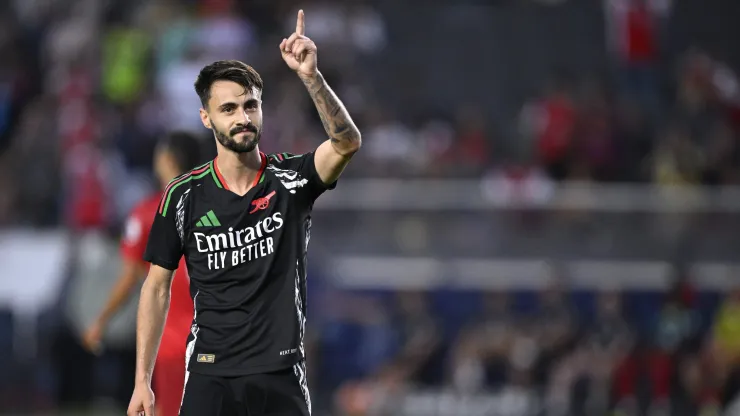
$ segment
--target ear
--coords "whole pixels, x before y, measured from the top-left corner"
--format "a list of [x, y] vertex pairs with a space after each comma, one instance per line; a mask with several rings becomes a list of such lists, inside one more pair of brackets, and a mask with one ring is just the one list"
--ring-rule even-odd
[[209, 116], [206, 110], [202, 108], [200, 108], [199, 113], [200, 113], [200, 117], [203, 124], [207, 129], [211, 129], [211, 121]]

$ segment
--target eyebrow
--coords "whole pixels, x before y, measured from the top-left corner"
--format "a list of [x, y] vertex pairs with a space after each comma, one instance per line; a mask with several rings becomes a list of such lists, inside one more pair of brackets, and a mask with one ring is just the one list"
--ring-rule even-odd
[[219, 105], [218, 109], [220, 110], [224, 110], [238, 106], [237, 105], [237, 104], [233, 102], [227, 102], [220, 105]]
[[[222, 104], [217, 108], [220, 110], [225, 110], [231, 108], [237, 107], [238, 105], [237, 103], [233, 102], [227, 102]], [[257, 104], [261, 101], [260, 100], [256, 98], [251, 98], [245, 101], [245, 105]]]

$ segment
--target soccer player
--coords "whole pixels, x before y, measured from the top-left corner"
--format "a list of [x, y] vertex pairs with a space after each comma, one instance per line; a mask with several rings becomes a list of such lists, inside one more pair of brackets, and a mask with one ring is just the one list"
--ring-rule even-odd
[[331, 189], [361, 143], [360, 133], [343, 106], [317, 69], [317, 47], [304, 33], [304, 13], [299, 10], [295, 33], [279, 44], [284, 61], [304, 83], [317, 108], [329, 139], [307, 154], [295, 155], [284, 153], [266, 155], [258, 150], [262, 127], [262, 79], [254, 69], [240, 61], [219, 61], [202, 68], [194, 85], [202, 104], [200, 116], [205, 127], [211, 129], [217, 142], [217, 158], [173, 180], [165, 190], [156, 213], [145, 256], [152, 265], [142, 289], [137, 322], [137, 379], [127, 415], [152, 415], [155, 401], [150, 382], [169, 302], [170, 285], [180, 257], [184, 254], [190, 278], [190, 291], [194, 304], [194, 313], [187, 345], [185, 387], [180, 412], [181, 416], [256, 415], [310, 415], [311, 404], [307, 387], [304, 347], [306, 292], [306, 258], [311, 226], [311, 211], [315, 200], [327, 189]]
[[[176, 416], [179, 410], [184, 382], [185, 370], [183, 364], [185, 357], [185, 346], [193, 314], [193, 308], [188, 289], [188, 279], [183, 260], [177, 279], [173, 279], [172, 292], [172, 305], [166, 323], [157, 359], [155, 386], [158, 397], [157, 407], [159, 416]], [[133, 209], [127, 221], [121, 245], [122, 266], [119, 277], [102, 312], [84, 334], [83, 341], [87, 349], [94, 353], [100, 350], [102, 337], [111, 318], [117, 313], [130, 297], [132, 289], [138, 281], [146, 276], [149, 265], [143, 258], [152, 222], [163, 193], [160, 191], [143, 201]], [[154, 169], [162, 190], [174, 178], [201, 162], [198, 140], [190, 134], [177, 132], [163, 137], [158, 144], [154, 156]]]

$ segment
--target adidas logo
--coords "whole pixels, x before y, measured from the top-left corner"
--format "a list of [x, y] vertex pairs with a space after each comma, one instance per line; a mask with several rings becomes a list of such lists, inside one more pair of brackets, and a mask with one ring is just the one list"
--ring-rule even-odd
[[204, 227], [221, 226], [221, 224], [217, 218], [212, 210], [210, 210], [203, 216], [200, 219], [196, 224], [196, 227]]

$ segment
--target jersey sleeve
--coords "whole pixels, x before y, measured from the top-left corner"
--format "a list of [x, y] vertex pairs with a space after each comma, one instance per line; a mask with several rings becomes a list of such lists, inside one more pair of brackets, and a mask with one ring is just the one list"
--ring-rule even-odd
[[[176, 270], [179, 262], [183, 254], [183, 248], [182, 239], [176, 223], [176, 219], [178, 211], [169, 206], [169, 210], [158, 209], [155, 215], [149, 235], [144, 256], [144, 260], [169, 270]], [[168, 198], [165, 194], [164, 198]], [[167, 201], [163, 201], [163, 205]]]
[[123, 258], [130, 261], [141, 262], [147, 246], [147, 241], [150, 228], [147, 223], [152, 219], [143, 217], [140, 212], [134, 211], [129, 217], [126, 222], [120, 245], [120, 253]]
[[[287, 153], [283, 153], [270, 155], [270, 159], [278, 169], [278, 177], [291, 189], [295, 190], [297, 195], [309, 204], [313, 204], [318, 197], [326, 191], [336, 188], [337, 180], [330, 184], [325, 184], [320, 177], [315, 167], [314, 156], [316, 152], [310, 152], [300, 155], [294, 155]], [[291, 179], [290, 173], [282, 175], [280, 175], [280, 170], [289, 172], [292, 171], [298, 173], [297, 177], [291, 181], [286, 179]]]

